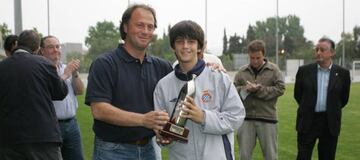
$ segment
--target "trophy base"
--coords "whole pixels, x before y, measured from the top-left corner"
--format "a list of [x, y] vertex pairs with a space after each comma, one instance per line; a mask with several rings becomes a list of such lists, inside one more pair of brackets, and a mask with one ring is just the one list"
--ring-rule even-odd
[[187, 136], [188, 138], [189, 131], [188, 129], [177, 125], [170, 122], [166, 122], [168, 123], [164, 126], [164, 129], [160, 131], [160, 135], [166, 137], [172, 138], [172, 139], [183, 143], [187, 143], [188, 141]]

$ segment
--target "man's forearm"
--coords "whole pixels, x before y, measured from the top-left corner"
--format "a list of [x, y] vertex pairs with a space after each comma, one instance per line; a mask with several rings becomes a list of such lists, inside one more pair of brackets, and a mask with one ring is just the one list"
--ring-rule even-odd
[[143, 118], [143, 115], [138, 113], [131, 112], [125, 111], [119, 108], [115, 107], [108, 103], [102, 102], [94, 102], [96, 103], [91, 103], [91, 108], [93, 116], [95, 119], [106, 122], [107, 123], [119, 126], [143, 126], [142, 122]]
[[84, 90], [84, 85], [79, 75], [79, 73], [75, 73], [74, 75], [73, 73], [72, 84], [72, 85], [74, 89], [75, 95], [79, 95], [83, 94]]

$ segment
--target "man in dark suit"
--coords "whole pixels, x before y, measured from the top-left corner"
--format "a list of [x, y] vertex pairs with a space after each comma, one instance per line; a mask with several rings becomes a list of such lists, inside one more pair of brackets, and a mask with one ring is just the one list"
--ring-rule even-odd
[[40, 36], [33, 30], [25, 30], [20, 33], [18, 40], [17, 47], [12, 51], [11, 56], [0, 62], [0, 156], [0, 160], [63, 160], [60, 148], [62, 142], [61, 135], [54, 106], [52, 100], [63, 100], [69, 92], [66, 83], [58, 75], [55, 65], [43, 57], [36, 55], [40, 47]]
[[333, 63], [332, 58], [335, 54], [335, 44], [330, 38], [321, 38], [315, 48], [315, 57], [317, 62], [299, 67], [296, 77], [294, 96], [298, 104], [296, 127], [298, 139], [298, 151], [297, 160], [310, 160], [312, 155], [312, 151], [316, 141], [318, 138], [318, 152], [319, 160], [331, 160], [335, 159], [335, 155], [338, 137], [340, 130], [342, 108], [347, 104], [350, 90], [350, 75], [349, 71]]

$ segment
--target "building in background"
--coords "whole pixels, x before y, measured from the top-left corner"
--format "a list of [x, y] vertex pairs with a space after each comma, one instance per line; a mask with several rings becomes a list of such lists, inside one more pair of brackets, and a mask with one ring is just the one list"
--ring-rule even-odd
[[66, 63], [67, 61], [67, 56], [70, 54], [84, 54], [84, 51], [82, 47], [82, 43], [75, 43], [65, 42], [67, 43], [62, 43], [61, 46], [61, 51], [62, 55], [61, 57], [61, 61]]
[[249, 59], [247, 54], [239, 53], [241, 54], [233, 54], [233, 59], [234, 69], [237, 70], [242, 66], [245, 65], [249, 63]]

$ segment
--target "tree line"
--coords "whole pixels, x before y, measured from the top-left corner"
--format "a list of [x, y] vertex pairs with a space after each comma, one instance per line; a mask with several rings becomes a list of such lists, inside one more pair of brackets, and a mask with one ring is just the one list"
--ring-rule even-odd
[[[246, 47], [249, 42], [255, 39], [260, 39], [265, 41], [266, 45], [266, 56], [274, 63], [276, 54], [278, 54], [280, 59], [304, 59], [306, 64], [307, 63], [312, 60], [314, 52], [314, 42], [307, 39], [304, 35], [305, 28], [300, 24], [300, 18], [294, 15], [289, 15], [287, 16], [278, 18], [278, 34], [279, 50], [276, 52], [276, 17], [270, 17], [263, 21], [258, 21], [253, 25], [249, 25], [247, 30], [246, 35], [240, 36], [235, 33], [235, 34], [227, 38], [226, 30], [224, 28], [223, 47], [223, 53], [222, 58], [225, 62], [230, 60], [231, 63], [233, 53], [234, 54], [240, 54], [247, 53]], [[353, 33], [343, 33], [345, 44], [345, 48], [347, 67], [349, 68], [352, 59], [360, 59], [360, 26], [355, 26], [353, 29]], [[343, 43], [343, 39], [337, 42], [335, 61], [338, 61], [341, 57]], [[284, 69], [285, 61], [279, 61], [279, 67]]]
[[[314, 51], [313, 52], [314, 43], [306, 38], [304, 35], [305, 28], [300, 24], [300, 18], [294, 15], [290, 15], [278, 18], [278, 34], [279, 50], [276, 52], [276, 17], [270, 17], [263, 21], [258, 21], [253, 25], [249, 25], [245, 35], [239, 35], [235, 33], [228, 38], [225, 28], [224, 31], [222, 56], [220, 57], [225, 65], [231, 70], [233, 59], [233, 54], [242, 54], [247, 53], [246, 47], [249, 42], [255, 39], [260, 39], [265, 41], [266, 45], [266, 56], [271, 61], [275, 61], [276, 54], [279, 54], [279, 58], [286, 59], [305, 59], [305, 63], [312, 59]], [[85, 39], [85, 44], [88, 48], [87, 54], [83, 55], [76, 53], [67, 54], [67, 59], [78, 58], [82, 61], [80, 70], [83, 72], [87, 72], [92, 61], [99, 55], [117, 47], [119, 43], [121, 43], [119, 27], [115, 26], [113, 22], [107, 21], [100, 22], [97, 22], [95, 26], [90, 26], [88, 30], [88, 34]], [[170, 46], [168, 32], [171, 27], [170, 24], [165, 32], [161, 35], [154, 35], [151, 43], [147, 49], [147, 53], [153, 55], [166, 59], [172, 62], [176, 60]], [[360, 26], [355, 26], [352, 33], [341, 33], [345, 43], [346, 62], [350, 65], [352, 59], [360, 59]], [[11, 34], [11, 31], [5, 23], [0, 24], [0, 30], [4, 39], [7, 35]], [[337, 44], [335, 60], [340, 60], [342, 51], [343, 40], [340, 40]], [[284, 61], [279, 61], [279, 67], [281, 68], [285, 65]]]

